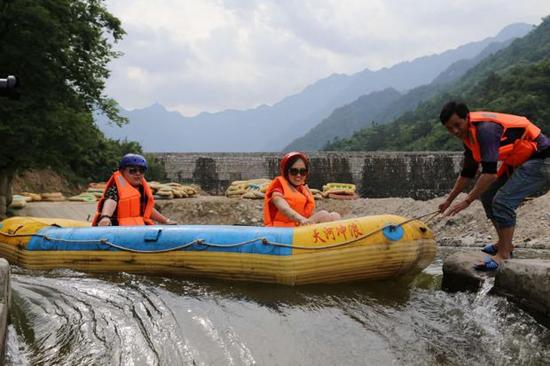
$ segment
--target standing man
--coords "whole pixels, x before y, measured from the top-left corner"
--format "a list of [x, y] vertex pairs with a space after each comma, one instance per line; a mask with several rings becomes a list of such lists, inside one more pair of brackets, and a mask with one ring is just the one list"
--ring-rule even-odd
[[[481, 250], [493, 256], [485, 258], [484, 262], [476, 265], [477, 270], [495, 271], [511, 254], [514, 248], [512, 242], [516, 221], [516, 210], [525, 197], [540, 192], [550, 184], [550, 141], [537, 126], [524, 117], [492, 112], [470, 112], [465, 104], [452, 101], [444, 105], [440, 114], [440, 120], [450, 133], [460, 139], [464, 145], [464, 155], [463, 168], [446, 200], [439, 206], [440, 212], [445, 212], [445, 216], [453, 216], [465, 209], [475, 200], [480, 198], [487, 216], [492, 222], [498, 235], [498, 241], [494, 244], [488, 244]], [[451, 206], [454, 200], [477, 174], [481, 162], [481, 172], [474, 186], [465, 199]], [[503, 162], [497, 172], [497, 161]]]

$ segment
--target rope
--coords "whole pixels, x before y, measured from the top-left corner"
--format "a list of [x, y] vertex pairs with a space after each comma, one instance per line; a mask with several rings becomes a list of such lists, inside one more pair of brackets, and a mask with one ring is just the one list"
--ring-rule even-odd
[[201, 240], [200, 239], [194, 240], [188, 243], [183, 244], [173, 248], [162, 249], [152, 250], [146, 251], [148, 250], [142, 250], [130, 248], [118, 245], [110, 242], [105, 239], [102, 239], [101, 242], [102, 243], [121, 250], [136, 253], [162, 253], [167, 252], [174, 251], [186, 248], [193, 245], [194, 244], [200, 244]]
[[48, 241], [75, 243], [98, 243], [110, 246], [119, 250], [137, 253], [162, 253], [181, 250], [196, 244], [207, 247], [226, 248], [232, 248], [254, 243], [259, 242], [265, 245], [271, 245], [276, 247], [289, 248], [308, 250], [319, 250], [335, 248], [351, 244], [369, 237], [389, 227], [394, 229], [413, 221], [416, 221], [428, 216], [432, 216], [426, 222], [430, 221], [439, 214], [439, 210], [423, 215], [417, 216], [397, 224], [387, 225], [360, 236], [356, 238], [333, 244], [312, 247], [295, 245], [270, 241], [267, 238], [261, 237], [238, 243], [230, 244], [224, 244], [208, 243], [201, 239], [196, 239], [190, 242], [166, 249], [146, 250], [142, 250], [130, 248], [113, 243], [105, 239], [83, 240], [74, 239], [70, 240], [59, 238], [53, 238], [43, 234], [11, 234], [0, 231], [0, 235], [12, 238], [21, 237], [38, 237]]

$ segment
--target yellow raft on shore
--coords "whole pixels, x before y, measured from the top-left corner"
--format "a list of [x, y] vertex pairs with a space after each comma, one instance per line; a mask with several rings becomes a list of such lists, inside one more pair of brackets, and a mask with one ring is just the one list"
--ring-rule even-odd
[[175, 276], [207, 277], [220, 279], [298, 285], [318, 283], [335, 283], [360, 280], [385, 279], [419, 272], [431, 263], [435, 255], [436, 245], [432, 233], [423, 222], [392, 215], [378, 215], [294, 228], [281, 228], [238, 226], [194, 225], [122, 227], [90, 227], [89, 223], [71, 220], [21, 217], [10, 218], [0, 223], [0, 256], [6, 258], [10, 263], [24, 268], [41, 270], [63, 268], [92, 272], [123, 272]]

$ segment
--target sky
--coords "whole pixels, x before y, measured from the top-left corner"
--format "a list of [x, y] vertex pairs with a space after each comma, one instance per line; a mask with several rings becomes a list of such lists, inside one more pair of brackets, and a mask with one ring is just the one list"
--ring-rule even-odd
[[230, 109], [249, 109], [263, 104], [272, 105], [287, 96], [298, 93], [307, 86], [334, 73], [353, 74], [366, 68], [375, 70], [419, 57], [437, 53], [494, 35], [507, 25], [519, 22], [539, 24], [542, 18], [550, 14], [550, 0], [301, 0], [106, 0], [107, 10], [120, 19], [127, 34], [114, 48], [124, 54], [110, 63], [111, 75], [107, 83], [106, 93], [117, 100], [124, 109], [143, 108], [157, 102], [169, 109], [190, 117], [201, 112], [215, 112]]

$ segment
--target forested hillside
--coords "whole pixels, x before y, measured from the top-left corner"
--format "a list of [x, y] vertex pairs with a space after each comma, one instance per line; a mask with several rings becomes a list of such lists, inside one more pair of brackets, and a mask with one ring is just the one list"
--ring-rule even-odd
[[[320, 149], [323, 145], [329, 142], [336, 136], [350, 136], [356, 131], [364, 127], [370, 122], [375, 123], [384, 120], [385, 114], [389, 106], [397, 100], [402, 95], [393, 88], [389, 88], [382, 91], [377, 91], [361, 97], [355, 102], [334, 110], [330, 115], [303, 137], [297, 139], [285, 148], [285, 151], [291, 151], [295, 150], [304, 151], [312, 151]], [[361, 119], [356, 117], [361, 115]]]
[[387, 91], [377, 92], [362, 96], [356, 100], [333, 111], [329, 116], [303, 136], [290, 143], [284, 150], [311, 151], [322, 149], [324, 145], [331, 142], [336, 138], [347, 138], [360, 129], [388, 123], [406, 112], [414, 110], [420, 102], [428, 100], [446, 88], [446, 84], [450, 83], [458, 79], [485, 58], [498, 51], [509, 46], [512, 41], [528, 33], [527, 27], [523, 27], [519, 25], [505, 27], [513, 38], [491, 43], [479, 52], [475, 57], [462, 59], [453, 63], [428, 84], [414, 88], [399, 96], [394, 94], [391, 99], [387, 98]]
[[485, 59], [454, 83], [450, 85], [427, 102], [421, 103], [414, 112], [405, 113], [390, 124], [375, 126], [358, 131], [351, 138], [338, 140], [325, 146], [325, 150], [365, 151], [380, 150], [459, 150], [461, 146], [460, 142], [448, 134], [439, 121], [438, 117], [442, 105], [449, 100], [453, 99], [465, 101], [472, 110], [489, 110], [526, 116], [543, 129], [546, 133], [550, 133], [550, 17], [546, 17], [540, 26], [523, 38], [515, 40], [510, 46]]

